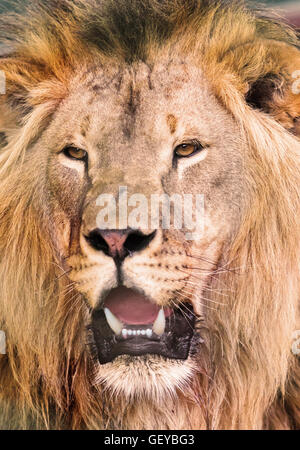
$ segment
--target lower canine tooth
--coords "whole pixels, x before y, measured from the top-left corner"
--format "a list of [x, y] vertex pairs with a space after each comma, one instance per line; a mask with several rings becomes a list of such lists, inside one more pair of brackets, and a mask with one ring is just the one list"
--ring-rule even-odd
[[104, 311], [108, 324], [115, 334], [119, 335], [121, 333], [123, 326], [123, 325], [108, 308], [104, 308]]
[[152, 330], [153, 330], [155, 334], [160, 335], [164, 334], [166, 322], [163, 308], [161, 308], [153, 325]]

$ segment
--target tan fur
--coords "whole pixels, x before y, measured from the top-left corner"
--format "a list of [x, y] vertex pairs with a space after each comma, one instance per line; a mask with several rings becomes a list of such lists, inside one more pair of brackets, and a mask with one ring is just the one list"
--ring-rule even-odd
[[[1, 100], [0, 132], [4, 132], [8, 141], [0, 150], [0, 328], [7, 334], [7, 355], [0, 355], [0, 428], [145, 429], [289, 429], [300, 428], [300, 364], [291, 351], [293, 331], [300, 329], [299, 310], [299, 259], [300, 147], [297, 121], [300, 114], [300, 96], [291, 93], [292, 72], [300, 69], [299, 39], [290, 28], [246, 9], [241, 2], [217, 2], [209, 8], [205, 1], [190, 1], [190, 8], [183, 8], [183, 1], [143, 0], [129, 5], [125, 0], [99, 2], [68, 0], [60, 2], [34, 1], [26, 16], [4, 17], [0, 29], [1, 41], [14, 40], [11, 53], [0, 60], [0, 67], [7, 75], [7, 93]], [[198, 316], [197, 326], [204, 342], [186, 362], [170, 361], [157, 357], [121, 358], [102, 367], [91, 361], [85, 329], [90, 317], [88, 307], [95, 307], [103, 289], [115, 286], [111, 259], [90, 250], [84, 243], [81, 234], [95, 226], [95, 198], [102, 192], [114, 192], [125, 182], [131, 191], [146, 194], [168, 192], [204, 192], [207, 199], [207, 221], [204, 235], [199, 242], [185, 243], [182, 233], [160, 231], [148, 250], [125, 263], [127, 287], [136, 282], [161, 305], [191, 301]], [[206, 159], [175, 174], [170, 168], [172, 145], [179, 144], [187, 137], [199, 136], [208, 148]], [[57, 154], [62, 145], [71, 139], [90, 148], [89, 187], [82, 167], [73, 166]], [[119, 14], [129, 20], [129, 36], [112, 21]]]

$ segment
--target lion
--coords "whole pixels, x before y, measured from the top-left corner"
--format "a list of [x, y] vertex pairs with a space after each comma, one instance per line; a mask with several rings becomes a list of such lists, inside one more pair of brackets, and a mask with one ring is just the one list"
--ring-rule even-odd
[[[19, 11], [1, 16], [0, 36], [3, 47], [0, 68], [6, 79], [6, 90], [0, 97], [0, 329], [6, 334], [6, 353], [0, 356], [0, 428], [5, 429], [294, 429], [300, 428], [300, 374], [296, 336], [300, 326], [299, 314], [300, 98], [297, 87], [300, 59], [298, 34], [278, 18], [248, 6], [243, 1], [168, 0], [33, 0]], [[135, 210], [142, 198], [148, 204], [153, 197], [170, 199], [170, 221], [166, 225], [154, 219], [149, 207]], [[186, 222], [176, 226], [181, 197], [188, 196], [192, 222], [202, 225], [196, 230]], [[110, 219], [115, 205], [128, 206], [128, 215]], [[195, 221], [195, 198], [202, 199], [200, 220]]]

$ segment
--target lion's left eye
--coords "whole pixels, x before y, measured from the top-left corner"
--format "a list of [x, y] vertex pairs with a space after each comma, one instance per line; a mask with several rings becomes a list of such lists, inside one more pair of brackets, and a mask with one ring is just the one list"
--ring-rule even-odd
[[198, 143], [184, 143], [180, 145], [179, 145], [175, 148], [174, 153], [177, 157], [188, 157], [193, 155], [198, 152], [204, 148], [201, 144], [197, 142]]
[[82, 161], [86, 161], [87, 157], [87, 151], [84, 150], [76, 147], [71, 146], [67, 146], [69, 147], [64, 148], [63, 152], [65, 156], [69, 157], [68, 158], [77, 160]]

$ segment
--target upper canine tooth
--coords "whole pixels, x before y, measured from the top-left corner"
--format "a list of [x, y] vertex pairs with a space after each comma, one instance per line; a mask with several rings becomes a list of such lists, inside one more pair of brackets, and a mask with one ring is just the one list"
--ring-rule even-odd
[[114, 333], [118, 335], [122, 333], [121, 332], [123, 327], [122, 321], [121, 323], [116, 317], [108, 308], [104, 308], [104, 312], [106, 317], [106, 319], [110, 327], [114, 332]]
[[163, 308], [161, 308], [154, 323], [153, 324], [152, 330], [158, 335], [162, 335], [164, 333], [165, 329], [166, 322]]

